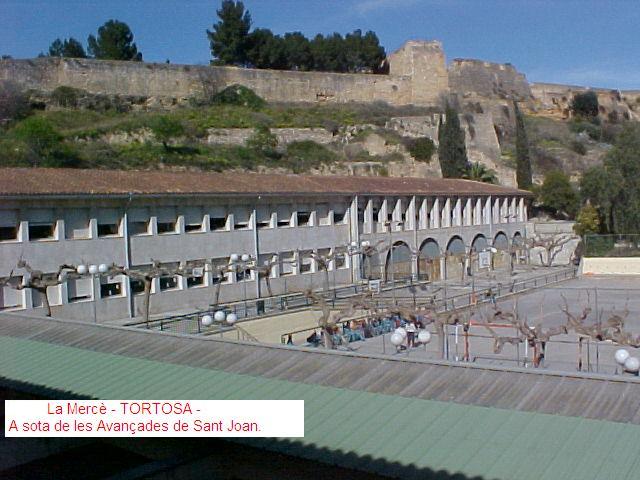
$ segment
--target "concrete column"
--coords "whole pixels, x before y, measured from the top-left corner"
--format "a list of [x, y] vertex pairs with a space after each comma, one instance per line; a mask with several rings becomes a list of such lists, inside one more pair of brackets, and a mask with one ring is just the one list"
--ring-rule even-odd
[[444, 203], [444, 207], [442, 209], [441, 226], [444, 228], [453, 226], [451, 224], [451, 199], [447, 197]]
[[433, 229], [437, 229], [441, 227], [440, 201], [440, 199], [439, 198], [435, 198], [431, 209], [431, 216], [433, 224]]

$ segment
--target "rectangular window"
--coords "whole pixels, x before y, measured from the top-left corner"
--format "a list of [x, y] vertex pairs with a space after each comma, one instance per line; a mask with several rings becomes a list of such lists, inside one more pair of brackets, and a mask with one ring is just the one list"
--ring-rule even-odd
[[[17, 290], [8, 285], [3, 285], [5, 286], [0, 286], [0, 311], [3, 310], [17, 308], [24, 308], [22, 290]], [[22, 277], [14, 277], [11, 281], [12, 285], [17, 286], [22, 283]]]
[[227, 226], [227, 217], [214, 217], [210, 216], [210, 220], [209, 222], [211, 231], [222, 231], [227, 229], [226, 224]]
[[334, 260], [335, 266], [336, 269], [340, 269], [347, 268], [347, 264], [346, 260], [347, 256], [346, 254], [341, 252], [336, 255]]
[[120, 223], [121, 219], [119, 211], [117, 209], [107, 208], [105, 209], [99, 209], [97, 216], [97, 227], [98, 237], [111, 237], [120, 235]]
[[160, 234], [167, 234], [176, 233], [176, 223], [175, 221], [171, 222], [162, 222], [158, 221], [157, 224], [157, 233]]
[[250, 217], [251, 213], [248, 207], [233, 207], [232, 210], [234, 222], [234, 229], [237, 230], [246, 229], [250, 228]]
[[256, 224], [258, 229], [262, 229], [271, 228], [272, 224], [271, 223], [271, 210], [269, 206], [258, 206], [256, 210]]
[[175, 208], [171, 207], [164, 207], [155, 209], [155, 214], [157, 222], [157, 234], [172, 234], [177, 232], [177, 214]]
[[292, 210], [292, 206], [288, 205], [278, 205], [276, 208], [277, 220], [277, 224], [278, 228], [285, 228], [291, 226]]
[[18, 225], [14, 226], [0, 226], [0, 241], [13, 241], [18, 239]]
[[228, 265], [228, 258], [215, 258], [211, 260], [212, 268], [212, 284], [228, 282], [228, 277], [227, 273]]
[[150, 232], [150, 211], [146, 208], [135, 208], [128, 211], [127, 215], [128, 219], [128, 231], [129, 235], [148, 235]]
[[184, 211], [183, 220], [184, 218], [184, 227], [185, 233], [195, 233], [203, 231], [203, 223], [204, 216], [203, 211], [201, 207], [186, 207]]
[[311, 213], [307, 211], [298, 211], [297, 213], [296, 211], [297, 218], [297, 222], [298, 226], [310, 226]]
[[178, 288], [178, 281], [177, 276], [162, 276], [164, 277], [160, 277], [159, 281], [160, 285], [160, 291], [174, 290]]
[[132, 295], [142, 294], [144, 291], [144, 282], [141, 280], [130, 278], [129, 280], [130, 284], [130, 288]]
[[304, 274], [307, 273], [311, 273], [314, 260], [311, 256], [312, 251], [300, 251], [299, 254], [300, 273]]
[[193, 288], [197, 287], [204, 286], [204, 277], [202, 276], [200, 277], [187, 277], [187, 288]]
[[296, 260], [294, 252], [283, 252], [279, 255], [280, 263], [280, 275], [283, 276], [287, 275], [291, 275], [295, 273], [295, 268]]
[[334, 210], [334, 224], [343, 224], [345, 220], [346, 215], [346, 211], [342, 210]]
[[55, 232], [56, 222], [52, 223], [29, 223], [29, 240], [31, 241], [48, 240], [55, 239]]
[[123, 296], [122, 280], [119, 276], [115, 277], [107, 276], [100, 276], [100, 294], [101, 298], [114, 297], [118, 297]]
[[92, 299], [92, 278], [78, 278], [76, 279], [71, 279], [67, 280], [68, 301], [71, 303], [76, 302], [90, 300]]
[[188, 261], [186, 265], [187, 271], [190, 272], [190, 275], [186, 277], [186, 282], [187, 288], [193, 288], [205, 285], [205, 270], [204, 266], [205, 262], [204, 260], [195, 260], [193, 261]]

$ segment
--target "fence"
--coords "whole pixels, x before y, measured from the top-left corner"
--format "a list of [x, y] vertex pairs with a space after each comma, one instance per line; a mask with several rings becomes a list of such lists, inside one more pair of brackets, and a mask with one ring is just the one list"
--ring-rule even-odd
[[640, 234], [610, 234], [606, 235], [590, 234], [584, 235], [585, 257], [640, 257]]

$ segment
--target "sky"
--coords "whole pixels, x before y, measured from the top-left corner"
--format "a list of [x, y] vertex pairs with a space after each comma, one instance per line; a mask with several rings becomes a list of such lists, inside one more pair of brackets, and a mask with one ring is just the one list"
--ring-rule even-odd
[[[640, 89], [640, 1], [636, 0], [245, 0], [244, 4], [251, 14], [254, 27], [268, 28], [279, 34], [298, 30], [309, 36], [339, 32], [343, 34], [358, 29], [375, 31], [387, 52], [392, 52], [409, 39], [441, 40], [447, 59], [470, 58], [512, 64], [531, 81], [560, 83], [619, 89]], [[207, 64], [211, 57], [205, 30], [217, 20], [216, 12], [221, 0], [0, 0], [0, 53], [18, 58], [30, 58], [47, 51], [54, 38], [72, 36], [83, 42], [106, 21], [113, 18], [128, 23], [134, 34], [134, 39], [145, 61], [191, 64]]]

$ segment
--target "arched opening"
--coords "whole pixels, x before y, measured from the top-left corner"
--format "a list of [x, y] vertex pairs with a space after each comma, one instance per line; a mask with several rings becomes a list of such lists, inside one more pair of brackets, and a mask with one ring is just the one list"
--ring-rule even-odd
[[418, 264], [418, 273], [419, 279], [433, 281], [441, 279], [440, 258], [440, 248], [436, 240], [428, 237], [421, 245], [419, 250], [420, 254]]
[[377, 251], [369, 255], [362, 255], [361, 258], [362, 271], [362, 275], [364, 279], [371, 280], [380, 279], [382, 275], [381, 274], [382, 269], [381, 266], [380, 255]]
[[464, 280], [464, 273], [466, 261], [466, 250], [464, 242], [459, 236], [454, 236], [448, 242], [446, 250], [446, 279], [457, 279]]
[[494, 268], [507, 268], [510, 264], [509, 242], [507, 236], [504, 232], [500, 231], [495, 236], [493, 242], [493, 247], [498, 250], [493, 256], [493, 264]]
[[526, 263], [526, 256], [527, 256], [525, 243], [524, 238], [520, 232], [515, 232], [512, 239], [512, 261], [516, 264]]
[[524, 241], [523, 237], [520, 232], [515, 232], [513, 236], [513, 238], [512, 243], [514, 247], [519, 247], [524, 245]]
[[412, 256], [411, 251], [407, 244], [401, 241], [394, 243], [392, 250], [387, 255], [385, 273], [386, 271], [385, 281], [410, 279], [412, 275]]
[[479, 262], [480, 258], [479, 253], [485, 251], [489, 247], [487, 238], [483, 234], [478, 234], [473, 240], [471, 246], [470, 256], [471, 270], [476, 273], [479, 270], [480, 266]]

